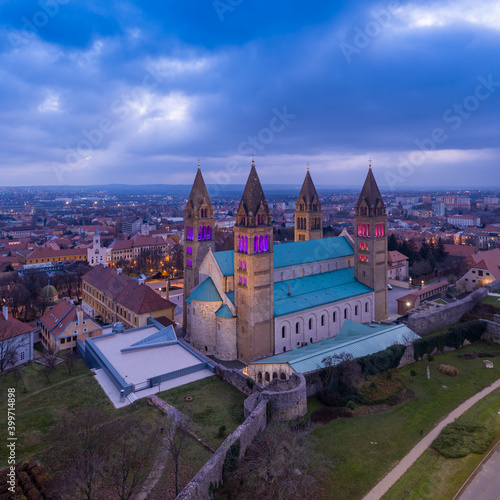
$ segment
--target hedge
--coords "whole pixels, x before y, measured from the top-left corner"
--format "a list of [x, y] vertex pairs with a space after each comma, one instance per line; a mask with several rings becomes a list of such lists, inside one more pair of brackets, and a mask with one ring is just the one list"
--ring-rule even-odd
[[461, 347], [466, 340], [472, 343], [480, 340], [482, 335], [486, 329], [486, 323], [478, 320], [465, 323], [461, 325], [450, 328], [446, 331], [436, 335], [423, 337], [413, 342], [414, 352], [414, 359], [417, 361], [425, 356], [431, 354], [436, 348], [441, 354], [446, 347], [457, 349]]
[[406, 349], [406, 346], [402, 345], [392, 345], [386, 349], [377, 353], [360, 358], [357, 359], [358, 364], [360, 365], [365, 375], [375, 375], [384, 371], [398, 367]]

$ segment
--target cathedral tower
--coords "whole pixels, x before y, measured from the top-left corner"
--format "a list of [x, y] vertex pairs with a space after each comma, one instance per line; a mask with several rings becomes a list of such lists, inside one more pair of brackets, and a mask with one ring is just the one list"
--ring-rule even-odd
[[273, 326], [274, 308], [274, 273], [273, 250], [273, 229], [270, 212], [255, 166], [253, 159], [252, 166], [236, 216], [236, 223], [234, 228], [235, 248], [234, 256], [235, 304], [237, 311], [237, 346], [238, 358], [245, 362], [256, 360], [274, 354], [274, 330]]
[[303, 241], [321, 239], [323, 235], [322, 217], [321, 204], [311, 177], [308, 168], [304, 182], [296, 203], [295, 216], [295, 229], [294, 234], [295, 236], [294, 241]]
[[354, 238], [355, 246], [355, 276], [357, 280], [374, 289], [375, 293], [374, 316], [375, 321], [382, 321], [388, 319], [387, 280], [387, 221], [386, 208], [376, 182], [370, 165], [368, 173], [356, 206], [354, 224], [355, 234]]
[[215, 251], [214, 225], [214, 213], [210, 198], [199, 165], [198, 169], [187, 204], [185, 208], [184, 227], [184, 288], [183, 311], [183, 327], [189, 332], [188, 318], [187, 314], [186, 301], [190, 294], [192, 289], [199, 284], [199, 267], [202, 261], [209, 250]]

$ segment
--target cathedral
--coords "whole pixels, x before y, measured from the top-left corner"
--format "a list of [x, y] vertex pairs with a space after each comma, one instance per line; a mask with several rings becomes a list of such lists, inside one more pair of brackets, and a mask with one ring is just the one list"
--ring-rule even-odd
[[387, 320], [387, 225], [386, 208], [370, 167], [355, 208], [353, 238], [345, 230], [337, 237], [324, 239], [321, 204], [308, 168], [296, 205], [294, 243], [274, 244], [272, 217], [253, 159], [249, 175], [238, 209], [234, 231], [234, 250], [216, 252], [214, 237], [214, 210], [199, 166], [185, 210], [184, 229], [184, 261], [185, 271], [183, 320], [187, 338], [194, 347], [221, 360], [238, 360], [247, 363], [333, 337], [338, 334], [346, 320], [364, 323]]

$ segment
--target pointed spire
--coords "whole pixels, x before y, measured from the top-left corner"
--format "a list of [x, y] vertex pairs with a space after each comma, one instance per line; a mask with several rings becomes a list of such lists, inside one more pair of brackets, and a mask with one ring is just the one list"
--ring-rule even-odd
[[270, 213], [266, 198], [256, 170], [254, 158], [253, 157], [251, 170], [242, 196], [239, 209], [243, 208], [246, 214], [255, 216], [260, 208], [261, 204], [266, 214]]
[[373, 171], [370, 164], [369, 170], [362, 189], [356, 206], [359, 206], [364, 200], [370, 210], [370, 211], [376, 208], [380, 201], [383, 205], [382, 197], [375, 179], [373, 173]]
[[200, 166], [198, 163], [198, 169], [196, 175], [189, 197], [188, 204], [190, 203], [193, 209], [199, 209], [205, 200], [210, 206], [211, 204], [210, 198], [202, 175]]
[[312, 205], [315, 198], [319, 203], [319, 198], [313, 182], [309, 170], [309, 166], [300, 192], [298, 197], [299, 201], [302, 197], [308, 206]]

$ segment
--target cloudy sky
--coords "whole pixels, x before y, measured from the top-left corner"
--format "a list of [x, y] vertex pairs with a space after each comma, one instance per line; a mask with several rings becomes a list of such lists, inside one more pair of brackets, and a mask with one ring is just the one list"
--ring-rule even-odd
[[461, 0], [433, 2], [289, 1], [235, 0], [195, 1], [0, 0], [0, 185], [50, 185], [191, 183], [199, 156], [207, 183], [244, 183], [254, 150], [262, 183], [301, 183], [308, 162], [317, 185], [359, 185], [365, 174], [370, 156], [379, 185], [400, 190], [417, 186], [499, 186], [500, 148], [500, 3], [492, 1]]

